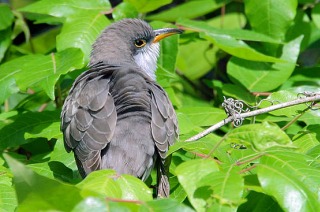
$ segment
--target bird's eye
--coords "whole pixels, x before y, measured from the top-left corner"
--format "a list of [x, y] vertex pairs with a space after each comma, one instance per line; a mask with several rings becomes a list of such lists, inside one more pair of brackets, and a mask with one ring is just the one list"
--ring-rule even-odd
[[135, 40], [135, 46], [139, 48], [140, 48], [146, 45], [146, 40], [142, 39], [139, 39]]

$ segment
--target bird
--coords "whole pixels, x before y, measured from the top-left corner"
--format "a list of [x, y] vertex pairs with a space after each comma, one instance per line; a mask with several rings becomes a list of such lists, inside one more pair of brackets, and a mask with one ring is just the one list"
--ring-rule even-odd
[[87, 70], [78, 76], [74, 82], [64, 102], [61, 113], [61, 130], [63, 134], [65, 150], [73, 153], [80, 175], [84, 178], [93, 171], [104, 169], [113, 169], [119, 174], [128, 174], [146, 181], [155, 166], [157, 170], [157, 189], [156, 193], [159, 198], [169, 196], [170, 188], [168, 177], [168, 167], [172, 158], [166, 155], [169, 147], [178, 139], [179, 131], [177, 118], [174, 108], [165, 91], [156, 81], [157, 60], [159, 56], [159, 41], [168, 36], [182, 33], [182, 30], [174, 28], [166, 28], [154, 30], [148, 23], [140, 19], [123, 19], [110, 25], [104, 29], [93, 45]]

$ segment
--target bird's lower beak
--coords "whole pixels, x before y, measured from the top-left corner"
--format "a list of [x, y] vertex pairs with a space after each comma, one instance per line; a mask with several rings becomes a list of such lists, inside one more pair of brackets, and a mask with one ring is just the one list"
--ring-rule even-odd
[[183, 31], [179, 29], [171, 28], [166, 28], [162, 29], [154, 30], [155, 34], [155, 39], [154, 37], [153, 43], [159, 42], [161, 40], [166, 37], [176, 34], [181, 34]]

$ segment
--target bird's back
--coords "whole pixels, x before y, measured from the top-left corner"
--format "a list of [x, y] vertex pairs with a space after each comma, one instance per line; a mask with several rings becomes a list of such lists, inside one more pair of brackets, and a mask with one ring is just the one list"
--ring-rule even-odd
[[177, 124], [176, 117], [171, 104], [162, 88], [134, 67], [124, 66], [111, 66], [104, 64], [98, 64], [77, 78], [65, 102], [62, 112], [62, 129], [67, 150], [73, 150], [77, 163], [80, 172], [84, 177], [92, 171], [100, 169], [114, 169], [120, 174], [129, 174], [144, 179], [148, 177], [157, 157], [164, 163], [165, 154], [169, 146], [173, 143], [177, 136]]

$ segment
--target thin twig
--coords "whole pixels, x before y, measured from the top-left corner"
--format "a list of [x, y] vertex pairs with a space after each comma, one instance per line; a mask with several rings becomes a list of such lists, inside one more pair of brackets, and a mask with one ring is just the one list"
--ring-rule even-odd
[[[302, 98], [287, 102], [274, 105], [264, 108], [248, 112], [239, 114], [237, 115], [238, 117], [236, 118], [245, 118], [255, 116], [266, 113], [283, 108], [284, 108], [308, 102], [313, 102], [320, 101], [320, 94], [316, 94], [316, 95], [308, 97]], [[203, 137], [225, 125], [233, 121], [234, 120], [233, 116], [230, 116], [225, 119], [212, 126], [200, 133], [186, 140], [187, 141], [195, 141]]]

